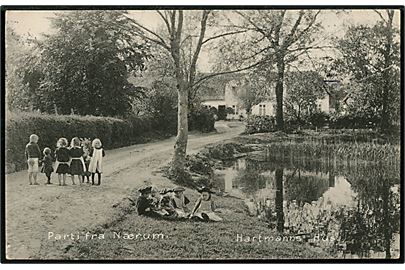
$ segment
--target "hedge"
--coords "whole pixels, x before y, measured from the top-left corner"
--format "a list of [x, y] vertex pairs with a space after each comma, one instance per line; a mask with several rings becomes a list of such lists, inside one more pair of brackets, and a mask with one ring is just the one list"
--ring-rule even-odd
[[247, 118], [246, 122], [245, 133], [247, 134], [262, 133], [275, 131], [275, 122], [274, 117], [270, 116], [265, 116], [251, 115]]
[[189, 130], [197, 130], [203, 132], [210, 132], [215, 130], [214, 125], [215, 125], [215, 121], [214, 114], [209, 109], [202, 107], [198, 109], [198, 110], [190, 112], [188, 116], [189, 124]]
[[40, 149], [48, 147], [55, 151], [57, 139], [65, 136], [69, 141], [74, 137], [89, 138], [100, 138], [105, 149], [109, 149], [126, 146], [143, 141], [144, 137], [148, 137], [153, 131], [153, 119], [146, 117], [132, 117], [126, 120], [108, 117], [82, 116], [70, 115], [51, 115], [35, 113], [8, 113], [6, 119], [6, 173], [21, 170], [26, 168], [26, 164], [24, 154], [25, 146], [29, 140], [29, 136], [34, 133], [39, 136], [39, 145]]
[[[93, 138], [98, 138], [102, 141], [104, 149], [111, 149], [144, 142], [152, 137], [161, 136], [165, 137], [175, 135], [177, 131], [177, 119], [165, 119], [166, 124], [162, 124], [162, 119], [157, 119], [150, 116], [145, 116], [139, 117], [133, 115], [124, 120], [110, 117], [81, 116], [75, 115], [54, 115], [22, 112], [14, 113], [8, 112], [6, 118], [6, 173], [22, 170], [27, 168], [24, 154], [25, 146], [29, 140], [29, 136], [34, 133], [39, 136], [39, 148], [49, 147], [54, 152], [57, 140], [62, 137], [67, 138], [69, 142], [74, 137], [95, 139]], [[199, 112], [195, 115], [191, 113], [190, 122], [191, 128], [205, 132], [214, 130], [214, 121], [210, 114], [203, 112]]]

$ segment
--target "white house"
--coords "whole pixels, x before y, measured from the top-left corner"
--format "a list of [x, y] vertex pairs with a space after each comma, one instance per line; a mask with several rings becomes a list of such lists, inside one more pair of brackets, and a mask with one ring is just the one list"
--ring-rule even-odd
[[[247, 115], [244, 105], [240, 97], [245, 93], [246, 89], [247, 77], [244, 75], [239, 75], [238, 77], [234, 76], [230, 78], [225, 78], [221, 85], [221, 89], [216, 88], [216, 94], [215, 98], [203, 98], [202, 105], [206, 106], [209, 108], [214, 107], [219, 111], [225, 111], [229, 108], [232, 108], [233, 114], [227, 114], [227, 119], [238, 119], [245, 118]], [[317, 100], [317, 109], [328, 114], [336, 111], [336, 109], [339, 105], [337, 100], [341, 99], [336, 95], [340, 87], [340, 81], [336, 80], [325, 80], [326, 88], [326, 92], [324, 97]], [[275, 116], [276, 112], [275, 93], [271, 93], [268, 99], [252, 106], [251, 111], [251, 115], [260, 115]], [[286, 96], [289, 89], [285, 89]]]
[[[208, 98], [203, 100], [202, 105], [209, 107], [207, 108], [215, 107], [218, 111], [225, 110], [228, 108], [232, 108], [233, 113], [227, 113], [227, 119], [239, 119], [247, 117], [247, 113], [243, 103], [240, 97], [246, 90], [246, 78], [242, 75], [238, 78], [233, 78], [225, 83], [222, 91], [223, 95], [216, 98]], [[274, 103], [270, 101], [265, 101], [260, 103], [253, 106], [252, 105], [251, 114], [256, 115], [265, 115], [274, 116]]]

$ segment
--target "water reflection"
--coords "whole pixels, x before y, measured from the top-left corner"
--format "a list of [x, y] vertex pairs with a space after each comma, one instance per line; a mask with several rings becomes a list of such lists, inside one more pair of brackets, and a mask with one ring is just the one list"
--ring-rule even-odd
[[399, 256], [399, 242], [398, 237], [400, 217], [399, 200], [399, 171], [394, 169], [387, 165], [377, 164], [354, 167], [334, 166], [320, 166], [316, 163], [294, 164], [282, 162], [257, 160], [243, 158], [236, 161], [224, 170], [217, 172], [219, 186], [224, 192], [244, 199], [250, 213], [267, 222], [270, 228], [281, 234], [288, 235], [298, 235], [311, 244], [322, 248], [341, 257], [383, 257], [387, 258]]

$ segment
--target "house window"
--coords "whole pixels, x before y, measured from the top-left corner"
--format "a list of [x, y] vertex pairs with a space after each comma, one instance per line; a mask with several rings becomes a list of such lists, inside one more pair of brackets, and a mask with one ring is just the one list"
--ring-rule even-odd
[[259, 115], [266, 115], [266, 105], [262, 104], [260, 104], [259, 107]]

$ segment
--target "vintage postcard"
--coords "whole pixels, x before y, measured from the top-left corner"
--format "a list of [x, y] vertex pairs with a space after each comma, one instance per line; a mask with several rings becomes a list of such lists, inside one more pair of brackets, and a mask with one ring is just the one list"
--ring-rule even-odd
[[3, 98], [4, 119], [3, 206], [3, 262], [80, 261], [186, 261], [190, 262], [215, 261], [235, 262], [258, 261], [306, 261], [327, 262], [364, 261], [403, 262], [402, 227], [401, 123], [402, 33], [403, 7], [298, 7], [294, 6], [182, 7], [93, 7], [75, 6], [31, 7], [3, 6], [4, 73], [2, 79], [5, 91]]

